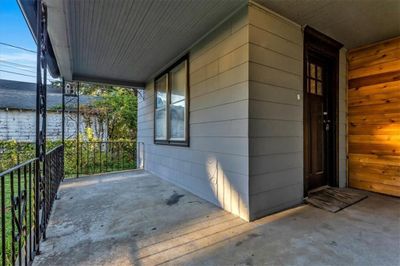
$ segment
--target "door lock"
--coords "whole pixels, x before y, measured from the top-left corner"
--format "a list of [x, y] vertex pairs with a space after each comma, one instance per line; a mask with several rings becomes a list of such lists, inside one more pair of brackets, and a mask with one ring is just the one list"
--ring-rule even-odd
[[330, 127], [330, 122], [332, 121], [328, 120], [323, 120], [323, 121], [325, 125], [325, 130], [328, 131], [329, 131]]

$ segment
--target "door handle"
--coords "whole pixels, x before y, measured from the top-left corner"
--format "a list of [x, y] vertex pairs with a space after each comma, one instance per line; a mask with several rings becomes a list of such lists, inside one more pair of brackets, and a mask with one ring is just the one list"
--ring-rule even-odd
[[323, 120], [323, 122], [325, 125], [325, 130], [328, 131], [330, 130], [330, 124], [331, 120]]

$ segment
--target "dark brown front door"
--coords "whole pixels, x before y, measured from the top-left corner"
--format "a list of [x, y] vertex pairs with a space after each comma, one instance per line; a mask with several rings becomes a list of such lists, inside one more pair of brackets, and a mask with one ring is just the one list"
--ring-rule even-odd
[[308, 191], [328, 184], [326, 155], [328, 142], [327, 138], [330, 125], [329, 117], [327, 107], [327, 94], [325, 91], [327, 88], [326, 79], [327, 73], [327, 68], [323, 63], [316, 60], [308, 60], [307, 65], [307, 87], [308, 109], [306, 115], [309, 127], [308, 136], [307, 135], [309, 145], [308, 164]]
[[305, 27], [304, 52], [304, 195], [307, 196], [309, 191], [325, 185], [337, 186], [338, 148], [338, 80], [339, 50], [342, 45], [334, 40], [307, 26]]

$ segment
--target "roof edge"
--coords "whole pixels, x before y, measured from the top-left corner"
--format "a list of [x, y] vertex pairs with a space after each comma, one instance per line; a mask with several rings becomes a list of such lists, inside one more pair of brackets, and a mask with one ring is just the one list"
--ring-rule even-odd
[[[38, 43], [37, 38], [37, 12], [36, 8], [38, 0], [17, 0], [17, 2], [29, 29], [36, 44]], [[60, 73], [59, 68], [57, 63], [52, 45], [49, 37], [47, 35], [46, 42], [46, 47], [49, 47], [46, 55], [46, 59], [49, 71], [52, 77], [56, 78], [60, 77]]]

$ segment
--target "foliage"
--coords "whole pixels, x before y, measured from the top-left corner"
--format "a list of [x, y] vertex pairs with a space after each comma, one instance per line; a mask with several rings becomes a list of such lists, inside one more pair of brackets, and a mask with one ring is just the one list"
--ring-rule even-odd
[[[79, 160], [78, 162], [80, 174], [91, 174], [119, 170], [132, 169], [136, 168], [136, 142], [129, 140], [120, 140], [116, 141], [109, 141], [107, 144], [94, 141], [92, 142], [79, 142]], [[31, 159], [35, 158], [35, 144], [28, 142], [0, 141], [0, 173], [6, 170]], [[65, 140], [65, 156], [64, 165], [66, 177], [75, 176], [77, 171], [77, 145], [75, 140]], [[61, 144], [61, 141], [47, 141], [47, 152]]]
[[97, 113], [100, 119], [104, 119], [108, 125], [108, 129], [109, 139], [135, 139], [136, 135], [137, 111], [137, 99], [135, 91], [132, 89], [110, 86], [100, 85], [81, 83], [80, 88], [80, 93], [85, 95], [102, 96], [98, 100], [94, 102], [93, 106]]
[[[80, 150], [78, 170], [81, 175], [89, 175], [99, 173], [136, 168], [136, 141], [118, 140], [119, 141], [101, 142], [81, 142], [79, 150]], [[73, 168], [74, 171], [76, 169], [76, 165]], [[76, 174], [76, 171], [72, 172]]]
[[111, 86], [84, 83], [80, 83], [80, 87], [79, 91], [81, 95], [101, 96], [89, 106], [81, 106], [80, 108], [82, 116], [86, 123], [90, 124], [90, 115], [96, 115], [101, 126], [105, 122], [107, 125], [108, 138], [112, 140], [121, 139], [136, 139], [137, 117], [137, 97], [134, 89]]
[[[14, 140], [9, 141], [0, 141], [0, 173], [14, 166], [24, 162], [33, 158], [35, 158], [35, 143], [27, 142], [18, 142]], [[61, 144], [61, 141], [47, 141], [47, 150], [52, 149]]]
[[126, 89], [114, 87], [113, 89], [106, 92], [102, 95], [102, 98], [95, 102], [95, 106], [97, 109], [102, 111], [99, 115], [100, 119], [102, 118], [107, 121], [108, 129], [108, 135], [110, 139], [118, 139], [122, 138], [135, 139], [136, 137], [137, 113], [137, 98], [134, 92]]
[[93, 141], [95, 140], [94, 135], [93, 129], [91, 127], [88, 127], [85, 129], [85, 133], [88, 141]]

